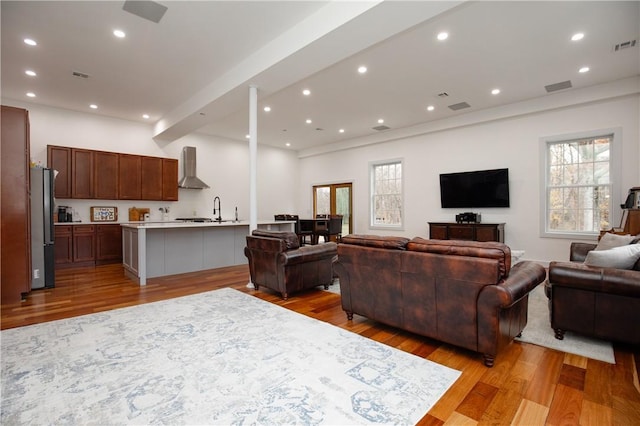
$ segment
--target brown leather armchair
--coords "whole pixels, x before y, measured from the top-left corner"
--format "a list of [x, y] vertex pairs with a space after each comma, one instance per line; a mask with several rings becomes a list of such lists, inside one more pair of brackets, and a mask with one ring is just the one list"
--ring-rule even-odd
[[283, 232], [255, 230], [246, 239], [247, 245], [244, 251], [249, 263], [251, 280], [256, 290], [261, 286], [269, 288], [280, 293], [285, 301], [292, 293], [322, 285], [326, 290], [332, 282], [333, 278], [332, 266], [337, 256], [337, 245], [333, 243], [300, 247], [298, 236], [293, 232]]
[[566, 330], [593, 337], [633, 344], [640, 345], [640, 259], [634, 266], [632, 270], [628, 270], [591, 266], [583, 264], [588, 252], [595, 248], [597, 244], [581, 243], [571, 243], [570, 262], [551, 262], [549, 266], [549, 277], [545, 289], [548, 298], [551, 323], [557, 339], [563, 339]]

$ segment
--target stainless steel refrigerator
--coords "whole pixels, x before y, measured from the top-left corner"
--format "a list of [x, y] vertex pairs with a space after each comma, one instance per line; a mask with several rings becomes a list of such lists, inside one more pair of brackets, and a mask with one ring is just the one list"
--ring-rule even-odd
[[32, 264], [31, 289], [50, 288], [55, 286], [54, 235], [54, 222], [53, 218], [54, 208], [54, 170], [45, 168], [31, 168], [31, 250]]

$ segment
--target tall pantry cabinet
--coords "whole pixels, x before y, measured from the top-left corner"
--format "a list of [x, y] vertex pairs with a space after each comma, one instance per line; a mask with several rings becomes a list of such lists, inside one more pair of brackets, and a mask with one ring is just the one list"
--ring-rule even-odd
[[1, 140], [0, 144], [1, 190], [1, 203], [0, 207], [1, 235], [0, 256], [1, 304], [21, 302], [23, 294], [29, 293], [31, 287], [31, 269], [29, 189], [30, 148], [29, 143], [29, 120], [28, 111], [18, 108], [1, 106]]

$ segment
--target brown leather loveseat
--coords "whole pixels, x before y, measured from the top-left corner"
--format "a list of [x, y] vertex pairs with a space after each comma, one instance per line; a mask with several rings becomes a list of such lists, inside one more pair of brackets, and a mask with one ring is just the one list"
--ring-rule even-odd
[[587, 257], [588, 253], [596, 248], [597, 244], [573, 242], [570, 249], [570, 262], [551, 262], [549, 266], [549, 278], [545, 288], [549, 303], [551, 326], [554, 330], [556, 338], [563, 339], [566, 330], [593, 337], [636, 345], [640, 345], [640, 259], [635, 262], [631, 269], [621, 269], [610, 267], [595, 266], [583, 263]]
[[281, 293], [283, 299], [287, 299], [290, 294], [322, 285], [326, 290], [333, 280], [332, 266], [337, 253], [337, 244], [332, 242], [318, 245], [300, 247], [298, 236], [292, 232], [254, 230], [246, 239], [245, 256], [248, 257], [251, 280], [256, 290], [263, 286]]
[[335, 269], [340, 279], [342, 306], [350, 320], [356, 314], [414, 333], [482, 353], [485, 365], [492, 367], [497, 352], [520, 334], [527, 322], [528, 294], [546, 278], [544, 267], [526, 260], [512, 267], [509, 247], [501, 243], [446, 240], [427, 240], [422, 238], [382, 237], [371, 235], [347, 235], [338, 246], [338, 258]]

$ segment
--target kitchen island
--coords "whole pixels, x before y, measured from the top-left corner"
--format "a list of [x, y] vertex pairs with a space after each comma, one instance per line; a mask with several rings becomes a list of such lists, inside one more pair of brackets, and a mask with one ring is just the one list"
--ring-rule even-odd
[[[244, 249], [250, 225], [248, 221], [215, 222], [143, 222], [122, 224], [123, 248], [123, 263], [126, 275], [141, 285], [145, 285], [148, 278], [191, 272], [228, 266], [246, 264], [247, 260], [244, 254]], [[281, 231], [294, 231], [294, 221], [258, 221], [258, 229]]]

